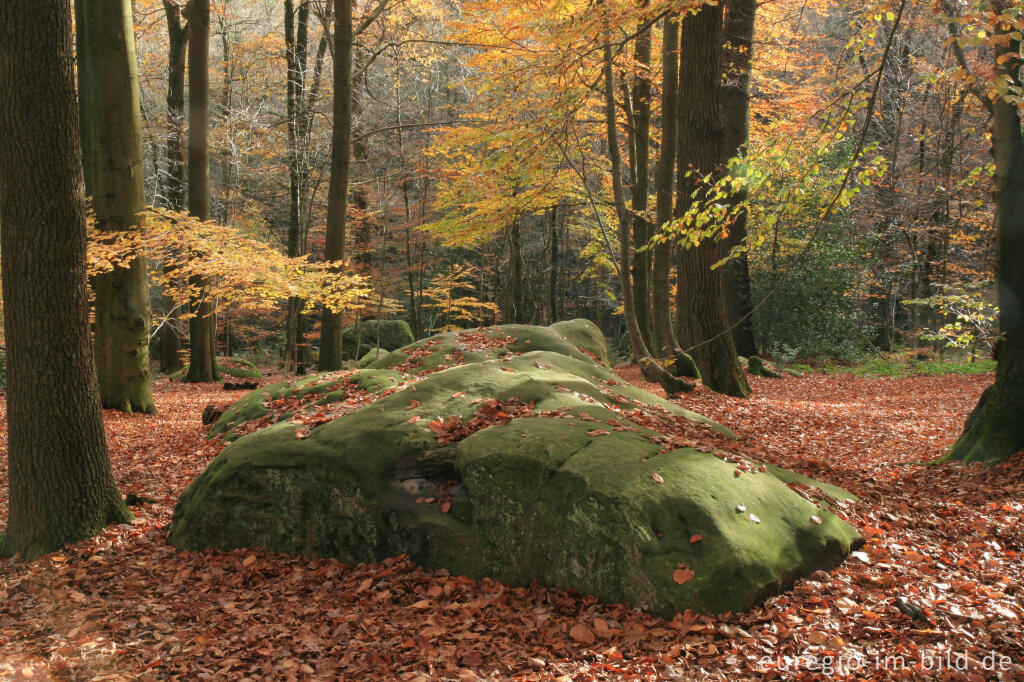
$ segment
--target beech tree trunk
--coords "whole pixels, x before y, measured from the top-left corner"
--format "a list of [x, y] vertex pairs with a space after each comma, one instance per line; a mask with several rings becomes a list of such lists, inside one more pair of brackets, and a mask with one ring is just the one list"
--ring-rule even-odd
[[[656, 219], [659, 231], [673, 218], [674, 176], [678, 130], [678, 51], [679, 25], [675, 17], [669, 16], [664, 21], [662, 60], [662, 139], [655, 180], [656, 202]], [[653, 351], [660, 357], [668, 357], [677, 344], [672, 328], [670, 279], [672, 263], [673, 247], [671, 241], [665, 241], [656, 245], [653, 250], [652, 279], [652, 317]]]
[[549, 223], [550, 237], [550, 265], [548, 301], [550, 325], [559, 320], [559, 245], [560, 234], [558, 229], [559, 211], [559, 204], [551, 208]]
[[[181, 7], [170, 0], [163, 0], [168, 34], [168, 86], [166, 98], [168, 131], [165, 143], [167, 168], [160, 179], [161, 193], [165, 206], [175, 211], [182, 211], [185, 207], [185, 185], [186, 167], [182, 143], [185, 117], [185, 62], [188, 37], [188, 28], [183, 24]], [[181, 368], [181, 340], [175, 327], [166, 323], [160, 330], [160, 367], [163, 372], [172, 372]], [[168, 298], [165, 302], [169, 309], [174, 303]], [[171, 312], [173, 319], [178, 316]]]
[[[208, 220], [210, 216], [209, 159], [208, 135], [209, 119], [209, 78], [208, 69], [210, 5], [208, 0], [190, 0], [188, 7], [189, 51], [188, 59], [189, 87], [188, 196], [189, 213], [203, 220]], [[190, 354], [189, 370], [184, 380], [188, 382], [212, 382], [220, 379], [216, 364], [215, 325], [214, 307], [207, 294], [208, 283], [199, 277], [193, 279], [192, 284], [200, 292], [193, 304], [194, 317], [189, 320]]]
[[[336, 3], [336, 24], [334, 34], [334, 115], [332, 137], [332, 168], [328, 199], [328, 211], [326, 229], [325, 258], [327, 262], [338, 262], [339, 266], [345, 257], [349, 181], [351, 156], [352, 96], [352, 48], [353, 44], [352, 9], [350, 2], [341, 1]], [[331, 371], [340, 369], [342, 365], [342, 312], [325, 309], [323, 314], [319, 363], [319, 371]]]
[[[92, 195], [98, 231], [111, 235], [139, 230], [139, 215], [145, 206], [140, 105], [131, 0], [78, 0], [78, 59], [81, 66], [79, 99], [82, 112], [83, 163], [88, 170], [86, 192]], [[95, 300], [94, 349], [102, 406], [128, 412], [156, 413], [152, 392], [149, 356], [150, 312], [147, 263], [141, 254], [124, 266], [92, 277]]]
[[519, 218], [514, 218], [509, 228], [509, 281], [508, 285], [510, 294], [509, 301], [509, 315], [506, 316], [509, 321], [515, 323], [525, 323], [524, 309], [523, 270], [521, 235]]
[[630, 266], [632, 246], [631, 241], [631, 223], [622, 178], [622, 162], [618, 139], [616, 107], [614, 96], [615, 86], [612, 49], [609, 41], [604, 46], [604, 109], [614, 201], [616, 212], [620, 245], [620, 262], [618, 272], [623, 304], [623, 315], [627, 328], [633, 356], [637, 361], [646, 380], [660, 383], [669, 397], [679, 392], [693, 390], [694, 385], [669, 373], [664, 367], [651, 357], [638, 324], [634, 308]]
[[632, 268], [633, 274], [634, 298], [637, 321], [646, 344], [650, 348], [653, 335], [652, 328], [651, 283], [652, 251], [644, 248], [652, 237], [652, 229], [647, 215], [649, 179], [651, 102], [651, 80], [646, 69], [651, 64], [651, 29], [647, 28], [636, 37], [634, 56], [639, 67], [632, 92], [633, 130], [633, 183], [630, 197], [633, 214], [633, 243], [636, 250]]
[[[724, 140], [724, 154], [726, 161], [742, 152], [749, 138], [750, 78], [755, 15], [757, 6], [755, 0], [727, 0], [724, 27], [724, 37], [727, 45], [725, 70], [726, 82], [723, 88]], [[751, 311], [751, 289], [748, 258], [745, 250], [723, 267], [725, 305], [730, 325], [736, 325], [731, 332], [738, 354], [748, 356], [757, 354]], [[727, 236], [720, 241], [721, 257], [727, 256], [734, 247], [744, 244], [747, 237], [747, 212], [741, 209]], [[736, 204], [743, 204], [748, 196], [745, 187], [732, 198]]]
[[[963, 432], [944, 460], [999, 462], [1024, 448], [1024, 422], [1021, 418], [1021, 406], [1024, 402], [1024, 135], [1021, 128], [1021, 110], [1001, 97], [992, 101], [992, 148], [995, 165], [996, 215], [996, 280], [1001, 338], [999, 342], [996, 381], [985, 393], [968, 419]], [[1020, 61], [1021, 41], [1002, 26], [996, 34], [1006, 42], [994, 49], [996, 78], [1007, 78], [1019, 88], [1021, 84]], [[1007, 11], [1012, 0], [995, 0], [991, 6], [995, 13]]]
[[105, 442], [96, 373], [89, 332], [85, 258], [86, 250], [85, 206], [78, 114], [75, 95], [70, 3], [58, 1], [0, 3], [0, 170], [0, 212], [4, 222], [0, 238], [8, 384], [7, 407], [9, 510], [6, 530], [0, 537], [0, 555], [19, 554], [27, 561], [94, 534], [110, 523], [126, 523], [132, 518], [115, 486]]
[[[710, 173], [713, 179], [721, 176], [724, 140], [719, 81], [720, 73], [722, 5], [704, 5], [693, 14], [686, 15], [681, 25], [680, 78], [680, 108], [677, 213], [681, 215], [689, 208], [695, 194], [698, 202], [704, 193], [702, 178]], [[719, 245], [714, 239], [704, 239], [696, 246], [682, 249], [679, 256], [679, 295], [680, 342], [689, 346], [706, 386], [718, 392], [741, 397], [749, 396], [749, 387], [738, 363], [726, 312], [721, 270], [710, 267], [719, 259]]]
[[[308, 0], [299, 0], [297, 12], [293, 0], [286, 0], [284, 22], [287, 71], [287, 96], [289, 179], [289, 219], [287, 251], [290, 258], [305, 255], [307, 248], [307, 222], [303, 211], [306, 192], [309, 182], [309, 165], [306, 153], [308, 145], [308, 118], [305, 111], [306, 100], [308, 43], [310, 9]], [[305, 335], [304, 299], [292, 297], [288, 300], [285, 353], [285, 368], [302, 375], [305, 371], [308, 352]]]

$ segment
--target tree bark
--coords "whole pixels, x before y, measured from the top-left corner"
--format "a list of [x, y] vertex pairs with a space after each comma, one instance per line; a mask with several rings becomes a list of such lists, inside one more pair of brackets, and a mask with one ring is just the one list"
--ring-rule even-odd
[[[209, 0], [190, 0], [188, 7], [189, 51], [188, 60], [189, 84], [188, 201], [190, 214], [202, 220], [208, 220], [210, 215], [209, 156], [208, 136], [209, 120], [209, 25], [210, 9]], [[200, 292], [192, 304], [194, 316], [189, 320], [190, 352], [189, 370], [184, 380], [188, 382], [212, 382], [220, 379], [216, 364], [215, 323], [214, 308], [207, 294], [208, 282], [196, 276], [190, 283]]]
[[[304, 113], [308, 48], [309, 0], [300, 0], [296, 11], [293, 0], [285, 0], [285, 34], [287, 77], [288, 155], [289, 161], [289, 222], [287, 244], [287, 254], [293, 258], [306, 254], [306, 233], [303, 212], [304, 199], [309, 176], [309, 166], [305, 154], [305, 138], [308, 134]], [[305, 371], [307, 348], [305, 338], [304, 299], [292, 296], [288, 301], [286, 328], [285, 368], [302, 375]]]
[[7, 409], [9, 504], [8, 524], [0, 539], [0, 555], [18, 554], [28, 560], [94, 534], [108, 524], [127, 522], [132, 518], [115, 486], [106, 446], [88, 320], [85, 207], [78, 113], [76, 106], [70, 6], [69, 2], [0, 2], [0, 131], [0, 210], [4, 223], [0, 234], [8, 379]]
[[509, 289], [510, 293], [508, 322], [521, 323], [525, 322], [524, 315], [523, 267], [520, 225], [520, 218], [514, 218], [509, 228]]
[[[655, 180], [657, 229], [661, 230], [673, 218], [674, 175], [678, 129], [678, 49], [679, 25], [675, 17], [668, 16], [664, 24], [662, 59], [663, 66], [662, 89], [662, 139]], [[652, 327], [654, 351], [661, 357], [669, 356], [676, 343], [671, 320], [671, 294], [670, 279], [673, 249], [671, 241], [662, 241], [653, 248], [652, 283]]]
[[[756, 0], [727, 0], [724, 27], [724, 37], [728, 45], [726, 70], [727, 76], [722, 92], [724, 121], [724, 154], [727, 160], [742, 153], [749, 139], [750, 82], [752, 52], [756, 7]], [[747, 253], [743, 251], [723, 267], [725, 305], [730, 325], [734, 325], [732, 334], [737, 353], [748, 356], [757, 354], [753, 330], [751, 288]], [[747, 236], [747, 211], [741, 207], [747, 200], [747, 191], [744, 187], [733, 196], [732, 201], [740, 207], [728, 235], [720, 241], [721, 257], [729, 255], [733, 248], [745, 244]]]
[[557, 204], [551, 208], [549, 223], [550, 237], [550, 266], [548, 299], [550, 325], [559, 320], [559, 259], [560, 237], [558, 228], [559, 210], [559, 205]]
[[[352, 97], [352, 52], [353, 40], [351, 3], [342, 1], [336, 3], [336, 25], [334, 33], [335, 48], [334, 53], [334, 116], [332, 136], [332, 169], [329, 192], [326, 232], [325, 259], [329, 262], [337, 262], [340, 267], [345, 258], [348, 191], [351, 157]], [[320, 371], [331, 371], [340, 369], [342, 365], [342, 312], [325, 310], [323, 314], [319, 366]]]
[[[139, 216], [145, 205], [140, 103], [131, 4], [130, 0], [79, 0], [78, 55], [81, 71], [79, 96], [82, 116], [83, 163], [92, 182], [86, 189], [92, 196], [98, 231], [114, 238], [123, 233], [138, 232]], [[92, 280], [95, 297], [94, 349], [102, 406], [128, 412], [156, 413], [151, 384], [149, 353], [150, 312], [147, 263], [143, 255], [137, 255], [125, 267], [115, 266], [112, 271], [95, 275]]]
[[[719, 82], [721, 47], [722, 5], [704, 5], [693, 14], [686, 15], [681, 25], [679, 154], [678, 163], [678, 214], [684, 214], [693, 201], [701, 201], [706, 191], [702, 185], [704, 176], [710, 174], [712, 180], [721, 177], [724, 139]], [[682, 333], [678, 335], [683, 345], [688, 345], [706, 386], [718, 392], [741, 397], [749, 396], [749, 387], [738, 363], [725, 309], [721, 271], [710, 267], [718, 260], [719, 248], [715, 239], [704, 239], [697, 245], [681, 250], [679, 258], [679, 314]]]
[[[1024, 264], [1024, 134], [1021, 129], [1021, 110], [1000, 96], [992, 101], [992, 148], [995, 164], [996, 216], [996, 284], [999, 308], [1000, 339], [995, 383], [988, 389], [968, 419], [963, 432], [944, 460], [997, 462], [1004, 460], [1024, 448], [1024, 421], [1020, 417], [1021, 406], [1024, 402]], [[994, 49], [996, 79], [1006, 78], [1020, 88], [1021, 40], [1005, 34], [1010, 30], [996, 21], [997, 36], [1005, 41]], [[1012, 0], [993, 0], [992, 7], [994, 14], [1007, 11]]]
[[610, 42], [606, 42], [604, 48], [604, 111], [612, 179], [613, 195], [616, 212], [620, 245], [620, 261], [618, 273], [623, 305], [623, 315], [631, 345], [632, 353], [647, 380], [659, 382], [669, 396], [693, 389], [695, 385], [673, 376], [651, 357], [638, 324], [635, 313], [631, 277], [631, 223], [622, 180], [622, 162], [618, 139], [616, 106], [614, 96], [615, 86], [612, 49]]
[[[188, 28], [183, 24], [181, 7], [169, 0], [163, 0], [168, 34], [168, 86], [166, 98], [168, 131], [165, 143], [167, 167], [160, 179], [161, 194], [165, 207], [175, 211], [183, 211], [185, 207], [185, 187], [186, 167], [182, 143], [185, 117], [185, 62], [188, 37]], [[181, 368], [181, 340], [175, 327], [170, 324], [164, 324], [160, 331], [160, 367], [163, 372], [172, 372]], [[171, 309], [173, 302], [167, 297], [164, 303]], [[173, 312], [168, 314], [177, 319]]]
[[646, 344], [650, 348], [653, 339], [651, 301], [651, 281], [652, 251], [645, 248], [653, 233], [647, 214], [649, 181], [651, 102], [651, 82], [648, 70], [651, 62], [651, 29], [647, 28], [636, 37], [634, 56], [638, 66], [636, 79], [632, 90], [633, 132], [633, 184], [631, 188], [631, 205], [633, 213], [633, 244], [637, 250], [633, 263], [633, 276], [634, 298], [637, 321]]

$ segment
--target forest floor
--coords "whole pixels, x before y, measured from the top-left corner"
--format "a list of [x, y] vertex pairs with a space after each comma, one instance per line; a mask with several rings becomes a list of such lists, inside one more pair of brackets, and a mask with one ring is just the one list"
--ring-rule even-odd
[[[29, 564], [0, 562], [0, 679], [323, 679], [687, 679], [1024, 679], [1024, 505], [1024, 455], [998, 467], [928, 465], [951, 444], [992, 375], [896, 378], [813, 374], [801, 378], [753, 379], [754, 397], [744, 402], [702, 390], [681, 399], [684, 405], [732, 427], [741, 435], [738, 450], [847, 488], [862, 499], [843, 509], [868, 542], [832, 573], [819, 572], [748, 613], [707, 617], [686, 613], [667, 621], [576, 594], [540, 588], [516, 588], [420, 569], [402, 557], [364, 566], [297, 558], [256, 550], [184, 553], [165, 544], [175, 498], [222, 447], [204, 440], [199, 414], [208, 402], [225, 404], [239, 397], [215, 387], [157, 383], [158, 416], [104, 414], [115, 474], [120, 490], [156, 500], [134, 508], [135, 520]], [[6, 519], [6, 461], [0, 462], [0, 519]], [[916, 621], [896, 607], [900, 598], [924, 610]], [[641, 384], [636, 368], [626, 368], [623, 377]], [[0, 433], [0, 460], [6, 453], [6, 430]]]

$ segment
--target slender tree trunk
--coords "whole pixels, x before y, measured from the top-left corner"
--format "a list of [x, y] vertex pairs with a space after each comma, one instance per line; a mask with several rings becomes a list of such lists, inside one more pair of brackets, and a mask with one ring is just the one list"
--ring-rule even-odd
[[[705, 191], [701, 185], [703, 177], [710, 173], [713, 179], [721, 176], [724, 132], [720, 106], [719, 68], [721, 51], [721, 5], [706, 5], [685, 17], [681, 28], [679, 157], [678, 161], [680, 214], [688, 209], [693, 196], [699, 201]], [[738, 363], [725, 308], [721, 271], [710, 267], [718, 260], [719, 248], [716, 240], [704, 239], [697, 245], [681, 250], [679, 259], [680, 315], [682, 331], [680, 341], [691, 344], [692, 354], [706, 385], [714, 391], [742, 397], [749, 395], [749, 387]]]
[[0, 212], [4, 222], [0, 238], [8, 384], [7, 407], [9, 510], [6, 530], [0, 537], [0, 555], [18, 554], [28, 560], [94, 534], [110, 523], [126, 523], [132, 518], [115, 486], [105, 441], [96, 373], [89, 332], [89, 307], [86, 286], [86, 224], [79, 126], [75, 95], [70, 3], [64, 2], [0, 2], [0, 176]]
[[559, 309], [558, 305], [559, 295], [559, 232], [558, 228], [559, 206], [557, 204], [551, 208], [550, 223], [550, 264], [549, 287], [549, 325], [559, 321]]
[[[664, 20], [662, 61], [663, 65], [662, 106], [662, 139], [655, 180], [656, 200], [656, 219], [659, 230], [673, 218], [674, 173], [678, 133], [678, 22], [671, 15]], [[673, 250], [670, 240], [656, 244], [653, 250], [652, 281], [652, 327], [654, 352], [661, 357], [669, 356], [676, 344], [671, 321], [671, 294], [670, 279]]]
[[[352, 96], [352, 10], [351, 3], [343, 1], [336, 4], [336, 16], [334, 62], [334, 117], [332, 137], [332, 170], [328, 200], [325, 257], [328, 262], [338, 262], [339, 267], [345, 258], [345, 248], [349, 177], [351, 157]], [[319, 365], [320, 371], [330, 371], [340, 369], [342, 364], [342, 311], [325, 310], [323, 316]]]
[[524, 315], [523, 269], [520, 224], [520, 218], [515, 218], [509, 228], [509, 257], [510, 269], [509, 273], [510, 313], [506, 318], [510, 321], [516, 323], [525, 322]]
[[[727, 159], [741, 154], [749, 140], [750, 75], [756, 7], [756, 0], [727, 0], [724, 28], [725, 43], [729, 46], [725, 68], [727, 79], [722, 91], [724, 122], [724, 155]], [[751, 289], [747, 252], [743, 251], [727, 264], [723, 269], [725, 303], [730, 325], [736, 325], [731, 332], [738, 354], [749, 356], [757, 353], [753, 332]], [[721, 257], [726, 257], [735, 247], [745, 244], [747, 236], [747, 211], [741, 207], [727, 236], [720, 242]], [[741, 206], [746, 203], [747, 193], [745, 187], [735, 194], [732, 201]]]
[[[305, 233], [302, 207], [309, 173], [303, 137], [304, 128], [302, 120], [305, 97], [308, 47], [309, 0], [300, 0], [297, 13], [292, 0], [285, 0], [285, 32], [287, 80], [288, 153], [289, 161], [289, 221], [287, 245], [287, 254], [293, 258], [306, 254]], [[301, 297], [290, 297], [288, 301], [286, 328], [285, 368], [300, 374], [305, 373], [305, 352], [306, 348], [303, 311], [305, 303]]]
[[623, 316], [630, 342], [633, 356], [637, 361], [646, 380], [659, 382], [669, 396], [679, 392], [693, 390], [693, 384], [673, 376], [651, 357], [638, 324], [635, 313], [631, 277], [631, 222], [622, 180], [622, 162], [618, 139], [616, 106], [614, 96], [615, 89], [613, 56], [610, 41], [604, 44], [604, 91], [605, 119], [612, 179], [613, 195], [617, 218], [620, 244], [620, 262], [618, 272], [623, 304]]
[[[945, 459], [949, 460], [998, 462], [1005, 459], [1024, 448], [1024, 421], [1019, 417], [1024, 403], [1024, 264], [1024, 134], [1021, 129], [1021, 110], [1001, 97], [992, 101], [992, 148], [995, 165], [996, 215], [996, 280], [1001, 338], [998, 348], [998, 360], [995, 383], [987, 390], [968, 419], [964, 431]], [[1009, 34], [1009, 29], [1001, 26], [996, 35], [1006, 41], [994, 49], [996, 79], [1001, 77], [1021, 87], [1020, 64], [1021, 40]], [[993, 0], [993, 12], [1006, 12], [1012, 0]]]
[[[87, 190], [92, 196], [98, 231], [114, 237], [121, 233], [138, 231], [140, 213], [145, 206], [140, 105], [133, 28], [130, 0], [78, 0], [78, 59], [81, 65], [80, 96], [82, 131], [83, 165], [89, 169]], [[156, 413], [152, 394], [149, 355], [150, 312], [147, 265], [144, 256], [137, 256], [124, 267], [117, 266], [111, 271], [93, 276], [95, 299], [94, 349], [102, 406], [129, 412]]]
[[[182, 22], [181, 7], [168, 0], [163, 0], [168, 33], [168, 86], [166, 100], [167, 106], [166, 171], [160, 182], [164, 205], [174, 211], [183, 211], [185, 207], [185, 180], [186, 168], [182, 143], [185, 117], [185, 61], [188, 38], [188, 29]], [[165, 323], [160, 329], [160, 365], [163, 372], [172, 372], [181, 368], [181, 340], [175, 327]], [[170, 298], [164, 298], [169, 311], [174, 304]], [[170, 313], [174, 319], [178, 317]]]
[[[207, 221], [210, 215], [209, 160], [208, 136], [209, 118], [209, 23], [210, 11], [209, 0], [190, 0], [188, 7], [189, 51], [188, 60], [189, 84], [188, 201], [190, 214]], [[196, 276], [190, 283], [200, 292], [192, 305], [194, 316], [189, 320], [190, 338], [190, 363], [185, 382], [210, 382], [220, 380], [216, 365], [215, 324], [214, 308], [207, 292], [208, 283]]]
[[653, 336], [652, 327], [651, 284], [652, 251], [645, 248], [652, 234], [652, 229], [646, 213], [648, 206], [650, 148], [651, 98], [651, 82], [648, 70], [651, 62], [651, 29], [647, 28], [636, 37], [634, 56], [638, 66], [637, 75], [632, 91], [633, 131], [633, 184], [631, 188], [633, 243], [636, 250], [633, 265], [633, 290], [637, 321], [647, 346], [651, 348]]

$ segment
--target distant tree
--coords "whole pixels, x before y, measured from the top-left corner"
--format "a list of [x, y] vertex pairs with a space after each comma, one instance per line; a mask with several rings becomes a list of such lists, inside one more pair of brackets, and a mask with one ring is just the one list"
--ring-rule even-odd
[[[115, 237], [117, 233], [139, 229], [139, 214], [145, 206], [140, 105], [131, 0], [76, 0], [82, 144], [87, 194], [91, 196], [98, 230]], [[95, 301], [94, 347], [102, 406], [129, 412], [156, 413], [151, 384], [149, 353], [150, 310], [146, 259], [140, 256], [92, 279]]]
[[[210, 10], [209, 0], [190, 0], [188, 7], [189, 50], [188, 55], [189, 97], [188, 182], [188, 208], [190, 213], [202, 221], [210, 218], [209, 149], [208, 137], [209, 127], [209, 32]], [[215, 341], [216, 321], [213, 303], [208, 299], [204, 278], [197, 278], [192, 283], [197, 292], [189, 324], [190, 352], [189, 370], [185, 382], [211, 382], [219, 379], [216, 361], [216, 346]]]
[[[160, 197], [164, 206], [175, 211], [182, 211], [185, 207], [185, 186], [186, 168], [182, 143], [184, 131], [186, 55], [188, 39], [188, 27], [182, 20], [182, 7], [172, 0], [163, 0], [166, 21], [168, 42], [166, 107], [167, 131], [165, 143], [167, 168], [160, 176]], [[165, 322], [160, 328], [160, 366], [162, 371], [171, 372], [181, 368], [182, 364], [180, 355], [181, 341], [173, 324]], [[173, 312], [173, 306], [168, 306], [167, 315], [172, 318], [178, 317]]]
[[0, 234], [0, 256], [3, 262], [4, 317], [8, 374], [7, 422], [10, 504], [6, 530], [0, 539], [0, 555], [20, 554], [28, 560], [94, 534], [110, 523], [128, 522], [131, 517], [114, 483], [104, 436], [97, 379], [89, 330], [86, 282], [86, 223], [78, 114], [75, 95], [70, 3], [61, 0], [23, 1], [0, 3], [0, 166], [0, 214], [5, 224]]

